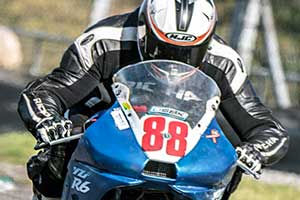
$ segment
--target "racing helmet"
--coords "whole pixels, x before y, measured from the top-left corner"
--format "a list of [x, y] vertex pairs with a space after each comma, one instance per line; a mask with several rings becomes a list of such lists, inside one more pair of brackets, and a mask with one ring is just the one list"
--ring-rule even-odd
[[216, 9], [213, 0], [144, 0], [139, 11], [138, 32], [138, 49], [142, 60], [157, 59], [167, 59], [180, 61], [195, 66], [199, 66], [201, 63], [206, 53], [210, 41], [215, 31], [217, 16]]

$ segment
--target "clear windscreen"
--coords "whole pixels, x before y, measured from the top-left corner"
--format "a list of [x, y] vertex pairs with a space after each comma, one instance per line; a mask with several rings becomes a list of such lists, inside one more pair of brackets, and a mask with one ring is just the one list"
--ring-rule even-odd
[[207, 109], [207, 102], [216, 96], [220, 98], [220, 92], [215, 82], [201, 71], [193, 67], [176, 61], [160, 60], [152, 60], [131, 65], [124, 68], [115, 74], [114, 79], [114, 83], [121, 83], [129, 88], [129, 96], [128, 100], [135, 111], [140, 118], [147, 114], [154, 114], [165, 115], [176, 118], [180, 120], [186, 121], [193, 127], [198, 123], [205, 113]]

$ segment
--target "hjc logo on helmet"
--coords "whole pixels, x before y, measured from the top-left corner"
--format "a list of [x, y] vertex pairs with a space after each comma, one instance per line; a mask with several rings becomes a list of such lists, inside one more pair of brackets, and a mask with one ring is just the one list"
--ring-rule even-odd
[[167, 37], [172, 40], [174, 41], [181, 42], [192, 42], [196, 40], [197, 38], [198, 37], [189, 34], [175, 33], [167, 33], [166, 36]]

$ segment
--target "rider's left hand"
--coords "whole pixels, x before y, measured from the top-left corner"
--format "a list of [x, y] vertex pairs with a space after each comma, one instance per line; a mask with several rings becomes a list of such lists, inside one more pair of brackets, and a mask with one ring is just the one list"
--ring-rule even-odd
[[238, 160], [237, 162], [239, 167], [240, 167], [244, 170], [246, 174], [252, 175], [254, 178], [259, 179], [261, 175], [262, 171], [262, 157], [260, 152], [255, 149], [253, 144], [247, 143], [246, 143], [236, 148], [236, 151], [238, 156]]

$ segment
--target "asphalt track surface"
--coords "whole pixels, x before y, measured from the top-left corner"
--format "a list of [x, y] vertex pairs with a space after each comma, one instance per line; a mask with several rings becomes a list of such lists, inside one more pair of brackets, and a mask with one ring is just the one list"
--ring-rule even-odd
[[[6, 71], [0, 71], [0, 133], [15, 131], [25, 131], [23, 124], [19, 118], [16, 110], [20, 92], [32, 78], [27, 76], [17, 75], [13, 73]], [[279, 163], [272, 167], [273, 169], [280, 170], [288, 172], [292, 172], [300, 174], [300, 159], [299, 155], [300, 149], [300, 108], [296, 109], [280, 110], [274, 111], [274, 115], [281, 121], [283, 125], [287, 128], [290, 135], [290, 147], [288, 153]]]

